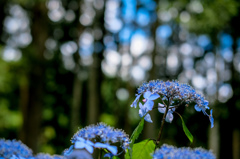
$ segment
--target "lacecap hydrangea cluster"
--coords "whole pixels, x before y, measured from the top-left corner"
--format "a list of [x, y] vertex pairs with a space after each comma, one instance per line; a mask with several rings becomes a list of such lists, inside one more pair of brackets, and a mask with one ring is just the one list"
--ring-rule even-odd
[[206, 150], [202, 148], [196, 148], [192, 149], [188, 147], [179, 148], [165, 144], [164, 145], [160, 147], [162, 148], [156, 150], [152, 156], [153, 156], [153, 159], [216, 159], [215, 155], [210, 151]]
[[0, 139], [0, 159], [67, 159], [63, 156], [57, 155], [50, 156], [52, 155], [40, 153], [35, 156], [33, 154], [31, 149], [29, 148], [24, 144], [20, 141], [14, 140], [10, 140]]
[[65, 150], [64, 155], [66, 156], [70, 155], [73, 149], [86, 149], [89, 153], [93, 154], [94, 148], [101, 148], [106, 149], [110, 152], [107, 156], [111, 155], [115, 156], [118, 152], [118, 148], [113, 144], [118, 143], [120, 143], [123, 150], [125, 150], [129, 148], [130, 140], [129, 142], [129, 137], [123, 130], [119, 129], [115, 129], [103, 123], [100, 123], [96, 125], [91, 125], [81, 129], [75, 133], [71, 140], [73, 144], [69, 149]]
[[0, 159], [18, 159], [23, 158], [32, 159], [33, 157], [32, 150], [30, 149], [24, 144], [20, 141], [14, 140], [10, 140], [0, 139]]
[[[161, 114], [166, 112], [166, 108], [168, 108], [166, 118], [165, 120], [168, 122], [172, 122], [173, 118], [173, 113], [176, 109], [179, 106], [184, 103], [186, 104], [195, 103], [195, 110], [199, 112], [202, 111], [204, 115], [208, 116], [211, 123], [211, 127], [215, 126], [214, 125], [214, 120], [212, 114], [212, 110], [210, 110], [210, 114], [207, 114], [206, 109], [210, 109], [208, 105], [209, 103], [203, 96], [195, 91], [190, 85], [186, 84], [180, 83], [177, 81], [166, 81], [166, 82], [159, 80], [154, 80], [144, 83], [138, 88], [135, 100], [134, 101], [131, 105], [131, 107], [135, 107], [135, 109], [139, 103], [139, 113], [140, 117], [146, 116], [143, 118], [148, 122], [152, 122], [151, 117], [147, 112], [152, 111], [154, 104], [154, 100], [159, 99], [157, 98], [161, 99], [161, 101], [158, 105], [158, 110]], [[139, 98], [143, 95], [144, 99], [143, 100], [144, 103], [139, 102]]]

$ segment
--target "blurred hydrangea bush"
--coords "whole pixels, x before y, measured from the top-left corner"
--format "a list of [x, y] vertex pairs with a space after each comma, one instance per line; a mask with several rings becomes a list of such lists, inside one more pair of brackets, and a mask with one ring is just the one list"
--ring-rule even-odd
[[40, 153], [34, 156], [31, 149], [29, 148], [24, 144], [20, 141], [14, 140], [10, 140], [0, 139], [0, 159], [63, 159], [66, 157], [58, 155], [54, 155], [52, 156], [48, 154]]
[[[209, 109], [208, 102], [202, 95], [197, 93], [192, 87], [187, 84], [182, 84], [176, 81], [167, 81], [153, 80], [142, 84], [137, 91], [136, 97], [131, 106], [135, 108], [139, 107], [139, 115], [141, 119], [138, 125], [133, 132], [130, 138], [123, 130], [111, 127], [103, 123], [94, 124], [78, 130], [73, 136], [71, 140], [72, 145], [68, 149], [64, 150], [62, 155], [54, 155], [52, 156], [48, 154], [40, 153], [34, 156], [31, 149], [30, 149], [20, 141], [0, 139], [0, 159], [71, 159], [75, 158], [82, 159], [93, 159], [92, 155], [95, 149], [99, 149], [99, 158], [119, 158], [119, 155], [124, 154], [126, 159], [136, 159], [144, 158], [162, 159], [166, 158], [171, 159], [180, 159], [184, 158], [195, 159], [214, 159], [216, 158], [212, 152], [201, 148], [192, 149], [187, 147], [179, 148], [164, 144], [160, 147], [160, 141], [165, 121], [171, 123], [174, 117], [174, 113], [180, 116], [184, 132], [191, 142], [193, 141], [193, 136], [187, 128], [182, 117], [176, 110], [181, 106], [187, 106], [193, 103], [196, 111], [201, 112], [209, 118], [211, 125], [211, 129], [214, 125], [214, 119], [212, 113], [212, 109], [207, 113]], [[144, 120], [151, 123], [153, 122], [149, 113], [156, 108], [161, 113], [163, 113], [163, 116], [159, 133], [156, 140], [152, 139], [147, 139], [135, 144], [135, 140], [138, 138], [144, 127]], [[142, 102], [139, 100], [143, 97]], [[158, 100], [157, 104], [154, 103]]]
[[214, 159], [216, 158], [213, 153], [202, 148], [196, 148], [192, 149], [188, 147], [179, 148], [165, 144], [161, 146], [161, 148], [156, 150], [153, 155], [153, 159]]

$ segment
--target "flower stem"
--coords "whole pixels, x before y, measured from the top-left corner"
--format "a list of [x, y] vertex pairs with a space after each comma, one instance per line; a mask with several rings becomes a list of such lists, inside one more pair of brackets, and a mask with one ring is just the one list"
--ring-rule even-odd
[[159, 144], [161, 137], [163, 129], [163, 127], [165, 123], [166, 115], [167, 115], [170, 104], [170, 101], [168, 97], [168, 101], [166, 109], [161, 122], [161, 126], [159, 132], [158, 137], [156, 141], [156, 145], [155, 150], [159, 145]]
[[99, 154], [98, 159], [101, 159], [102, 155], [102, 149], [99, 149]]

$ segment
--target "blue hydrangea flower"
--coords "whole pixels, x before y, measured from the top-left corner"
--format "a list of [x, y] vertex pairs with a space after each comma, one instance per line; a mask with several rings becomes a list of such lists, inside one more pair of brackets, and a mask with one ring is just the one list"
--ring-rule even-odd
[[0, 139], [0, 159], [1, 157], [6, 158], [18, 159], [29, 158], [33, 158], [32, 152], [33, 151], [29, 148], [24, 144], [20, 141], [14, 140], [10, 140]]
[[85, 148], [88, 152], [92, 154], [94, 149], [94, 147], [93, 149], [94, 143], [89, 140], [85, 140], [85, 139], [81, 137], [77, 137], [77, 141], [75, 142], [74, 147], [76, 149], [81, 149]]
[[37, 154], [34, 158], [35, 159], [66, 159], [66, 157], [64, 156], [56, 155], [52, 155], [52, 156], [48, 154], [42, 153]]
[[89, 159], [93, 159], [92, 153], [91, 155], [86, 149], [73, 149], [70, 154], [66, 155], [66, 158], [69, 159], [79, 159], [83, 158], [86, 159], [84, 158]]
[[145, 116], [144, 119], [146, 121], [152, 123], [151, 116], [148, 114], [147, 114], [148, 112], [149, 111], [147, 107], [145, 106], [147, 105], [142, 105], [141, 101], [140, 103], [139, 101], [139, 109], [140, 107], [139, 112], [140, 117], [142, 117], [146, 114], [148, 115]]
[[211, 124], [211, 128], [214, 127], [214, 119], [212, 114], [212, 110], [211, 109], [209, 117]]
[[[174, 118], [173, 113], [175, 110], [175, 108], [172, 108], [171, 105], [167, 113], [166, 117], [165, 121], [166, 119], [166, 121], [171, 123], [173, 119]], [[161, 113], [165, 113], [166, 109], [166, 108], [163, 104], [159, 103], [158, 104], [158, 111]]]
[[153, 159], [216, 159], [215, 155], [210, 151], [206, 150], [202, 148], [198, 148], [192, 149], [188, 147], [179, 148], [172, 146], [170, 146], [166, 144], [164, 144], [161, 148], [156, 150], [152, 156], [153, 156]]
[[107, 149], [112, 153], [110, 154], [117, 155], [117, 148], [118, 147], [107, 144], [105, 144], [98, 142], [96, 143], [95, 143], [94, 147], [99, 148], [105, 148]]
[[[77, 131], [72, 138], [71, 141], [74, 144], [74, 148], [77, 149], [85, 148], [88, 152], [92, 153], [94, 148], [102, 148], [106, 149], [111, 153], [114, 155], [117, 155], [118, 150], [116, 146], [112, 144], [119, 143], [120, 143], [123, 150], [125, 150], [130, 147], [129, 146], [130, 143], [128, 135], [122, 130], [120, 129], [115, 129], [103, 123], [100, 123], [96, 125], [91, 125]], [[65, 150], [64, 155], [70, 155], [73, 148], [73, 147], [71, 147], [67, 150]]]
[[109, 157], [108, 158], [112, 159], [113, 156], [115, 156], [111, 153], [107, 153], [103, 156], [105, 157]]
[[143, 101], [146, 103], [144, 104], [148, 111], [151, 111], [153, 107], [154, 103], [154, 101], [152, 101], [160, 97], [157, 93], [153, 93], [153, 95], [150, 91], [146, 91], [143, 96], [144, 96], [145, 99]]
[[[183, 84], [173, 80], [174, 81], [166, 81], [166, 82], [158, 80], [153, 80], [148, 82], [143, 83], [139, 88], [138, 88], [135, 100], [134, 101], [131, 105], [131, 107], [135, 107], [136, 108], [140, 98], [141, 98], [142, 94], [144, 98], [143, 101], [145, 102], [144, 106], [140, 105], [140, 102], [139, 104], [140, 110], [138, 115], [143, 116], [143, 114], [148, 112], [152, 110], [154, 105], [154, 100], [160, 98], [162, 102], [160, 107], [158, 107], [159, 112], [164, 113], [168, 105], [168, 112], [166, 117], [166, 121], [171, 122], [173, 119], [173, 113], [176, 109], [179, 106], [184, 103], [186, 104], [195, 103], [195, 107], [194, 107], [196, 111], [202, 111], [205, 116], [206, 114], [209, 118], [211, 123], [211, 127], [215, 126], [213, 125], [214, 120], [212, 114], [212, 110], [210, 111], [210, 115], [207, 114], [206, 110], [211, 108], [208, 107], [209, 102], [203, 98], [205, 97], [197, 93], [192, 87], [187, 84]], [[148, 116], [145, 120], [149, 122], [151, 118]], [[177, 103], [174, 105], [172, 104]]]
[[134, 101], [131, 105], [131, 107], [135, 107], [136, 109], [137, 105], [137, 101], [138, 102], [141, 95], [142, 94], [138, 95], [137, 96]]

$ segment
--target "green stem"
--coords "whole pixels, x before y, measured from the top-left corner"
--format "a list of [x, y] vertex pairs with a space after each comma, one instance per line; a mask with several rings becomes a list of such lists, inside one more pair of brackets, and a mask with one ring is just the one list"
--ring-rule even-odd
[[165, 123], [166, 115], [167, 115], [170, 104], [170, 100], [168, 97], [168, 102], [166, 108], [166, 109], [161, 122], [161, 126], [159, 132], [158, 137], [156, 141], [156, 145], [155, 150], [159, 145], [159, 144], [161, 137], [163, 129], [163, 127]]
[[102, 155], [102, 149], [99, 149], [99, 154], [98, 159], [101, 159]]

